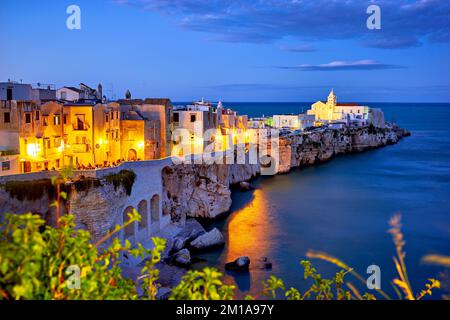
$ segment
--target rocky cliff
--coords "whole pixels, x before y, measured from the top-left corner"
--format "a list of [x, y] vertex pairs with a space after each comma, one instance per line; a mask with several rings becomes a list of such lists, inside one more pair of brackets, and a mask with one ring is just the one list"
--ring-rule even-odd
[[175, 165], [165, 168], [162, 173], [163, 187], [163, 206], [164, 214], [170, 213], [173, 222], [179, 222], [183, 223], [187, 216], [192, 217], [201, 217], [214, 218], [228, 211], [231, 205], [231, 195], [230, 186], [243, 181], [247, 181], [255, 177], [259, 174], [259, 165], [239, 164], [226, 165], [224, 164], [194, 164], [192, 165]]
[[396, 143], [404, 137], [410, 135], [409, 132], [393, 124], [387, 124], [386, 128], [376, 128], [372, 127], [358, 128], [330, 129], [321, 129], [299, 135], [292, 134], [281, 137], [279, 150], [280, 158], [280, 163], [278, 173], [287, 173], [293, 168], [305, 166], [328, 161], [336, 155], [360, 152]]
[[[230, 186], [243, 181], [248, 181], [260, 173], [259, 165], [208, 165], [174, 165], [165, 169], [162, 174], [163, 184], [163, 207], [166, 213], [170, 213], [174, 222], [184, 222], [186, 216], [193, 217], [214, 218], [230, 210], [231, 202], [231, 195]], [[302, 134], [291, 134], [280, 137], [279, 152], [280, 159], [278, 173], [286, 173], [295, 168], [311, 165], [331, 160], [335, 155], [359, 152], [396, 143], [410, 133], [395, 125], [389, 124], [384, 128], [376, 128], [372, 127], [362, 128], [328, 129], [318, 129], [314, 131]]]

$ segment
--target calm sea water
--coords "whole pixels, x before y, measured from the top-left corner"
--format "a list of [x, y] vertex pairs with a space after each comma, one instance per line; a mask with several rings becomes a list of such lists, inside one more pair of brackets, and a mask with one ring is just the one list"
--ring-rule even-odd
[[[368, 266], [374, 264], [380, 266], [382, 274], [382, 289], [395, 297], [390, 281], [396, 275], [392, 258], [395, 253], [391, 238], [387, 231], [389, 218], [396, 213], [402, 214], [406, 246], [408, 272], [414, 289], [418, 291], [429, 277], [435, 277], [446, 270], [442, 267], [423, 265], [420, 258], [427, 254], [450, 254], [450, 104], [393, 104], [371, 103], [367, 105], [383, 108], [387, 119], [395, 121], [412, 132], [412, 136], [403, 140], [399, 144], [360, 154], [339, 157], [328, 163], [304, 169], [297, 169], [287, 175], [258, 178], [253, 184], [257, 189], [249, 193], [234, 192], [230, 216], [210, 224], [207, 228], [218, 227], [226, 234], [227, 244], [223, 250], [201, 255], [206, 260], [195, 267], [214, 266], [223, 270], [224, 263], [243, 255], [249, 256], [252, 260], [250, 274], [225, 273], [226, 282], [237, 284], [240, 296], [260, 291], [262, 282], [272, 274], [282, 277], [287, 287], [294, 286], [303, 291], [307, 286], [299, 263], [309, 249], [324, 251], [341, 259], [364, 275]], [[280, 103], [228, 103], [243, 114], [252, 116], [269, 115], [276, 113], [294, 113], [308, 109], [310, 104]], [[338, 270], [327, 262], [314, 260], [317, 269], [328, 277]], [[258, 259], [265, 256], [273, 262], [273, 269], [268, 272], [258, 268]], [[352, 283], [357, 284], [356, 280], [349, 277]]]

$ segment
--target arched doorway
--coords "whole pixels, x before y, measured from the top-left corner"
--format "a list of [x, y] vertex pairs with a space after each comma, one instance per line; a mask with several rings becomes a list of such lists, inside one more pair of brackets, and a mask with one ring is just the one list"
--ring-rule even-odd
[[[124, 232], [125, 238], [130, 238], [128, 237], [134, 236], [134, 231], [135, 223], [136, 222], [132, 223], [126, 227], [125, 226]], [[123, 213], [123, 223], [124, 225], [128, 222], [130, 218], [129, 218], [128, 214], [133, 212], [134, 208], [130, 206], [126, 208]]]
[[130, 161], [136, 161], [137, 159], [137, 154], [136, 150], [132, 149], [129, 149], [128, 153], [128, 157], [127, 160]]
[[152, 225], [156, 225], [156, 229], [159, 229], [160, 217], [160, 199], [159, 195], [154, 195], [151, 199], [151, 223]]
[[148, 226], [148, 202], [145, 200], [143, 200], [139, 203], [138, 208], [138, 212], [141, 216], [141, 220], [139, 223], [139, 230], [142, 230], [147, 228]]

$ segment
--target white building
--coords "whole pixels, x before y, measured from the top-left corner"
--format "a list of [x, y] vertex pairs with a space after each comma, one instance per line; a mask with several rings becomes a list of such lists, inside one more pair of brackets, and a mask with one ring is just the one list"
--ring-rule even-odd
[[102, 88], [101, 84], [98, 85], [98, 89], [96, 90], [82, 83], [79, 86], [79, 88], [67, 86], [61, 88], [56, 91], [56, 99], [71, 102], [76, 102], [82, 100], [102, 100], [103, 96], [102, 95]]
[[306, 114], [298, 114], [294, 115], [273, 115], [273, 127], [281, 129], [281, 128], [295, 130], [308, 128], [314, 126], [315, 116]]
[[53, 89], [51, 85], [46, 85], [42, 86], [39, 84], [38, 88], [33, 88], [31, 84], [27, 84], [10, 81], [6, 82], [0, 82], [0, 100], [5, 101], [49, 101], [56, 100], [56, 90]]

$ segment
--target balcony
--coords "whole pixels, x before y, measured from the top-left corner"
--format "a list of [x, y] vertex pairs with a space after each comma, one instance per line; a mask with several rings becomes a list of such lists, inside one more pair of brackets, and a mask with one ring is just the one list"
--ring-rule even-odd
[[90, 127], [88, 124], [84, 123], [76, 123], [78, 124], [73, 124], [73, 130], [76, 131], [88, 131]]

